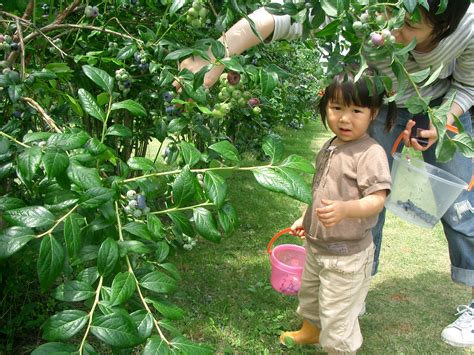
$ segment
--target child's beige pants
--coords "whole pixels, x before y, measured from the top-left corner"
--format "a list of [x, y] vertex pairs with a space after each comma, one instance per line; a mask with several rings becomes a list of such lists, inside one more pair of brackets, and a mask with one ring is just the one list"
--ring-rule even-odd
[[374, 253], [374, 245], [372, 244], [366, 249], [354, 255], [340, 256], [322, 255], [311, 251], [306, 242], [306, 259], [302, 279], [302, 284], [298, 295], [299, 301], [298, 313], [303, 317], [313, 323], [321, 329], [320, 338], [320, 343], [324, 350], [330, 353], [346, 354], [355, 353], [361, 346], [363, 340], [359, 325], [358, 315], [362, 307], [369, 289]]

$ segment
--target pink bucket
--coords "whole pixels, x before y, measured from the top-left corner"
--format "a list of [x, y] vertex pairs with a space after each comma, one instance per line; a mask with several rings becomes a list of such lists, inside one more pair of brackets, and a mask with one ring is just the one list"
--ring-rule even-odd
[[274, 289], [279, 292], [288, 295], [296, 295], [300, 289], [301, 283], [301, 279], [306, 253], [305, 248], [301, 246], [290, 244], [284, 244], [271, 248], [275, 240], [282, 235], [292, 230], [288, 228], [277, 233], [270, 241], [267, 248], [272, 268], [271, 271], [271, 284]]

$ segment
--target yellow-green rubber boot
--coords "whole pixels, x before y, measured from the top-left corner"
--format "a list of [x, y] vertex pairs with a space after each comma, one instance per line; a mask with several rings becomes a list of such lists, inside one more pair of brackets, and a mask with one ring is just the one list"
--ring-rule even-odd
[[287, 339], [291, 342], [302, 345], [315, 344], [319, 343], [320, 329], [315, 326], [305, 319], [304, 320], [301, 329], [296, 331], [291, 331], [282, 333], [280, 337], [280, 343], [285, 344], [285, 339], [290, 338], [291, 340]]

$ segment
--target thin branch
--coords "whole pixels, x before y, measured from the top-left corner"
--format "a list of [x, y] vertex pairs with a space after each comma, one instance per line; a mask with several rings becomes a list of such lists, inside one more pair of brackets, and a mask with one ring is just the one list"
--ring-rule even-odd
[[25, 77], [26, 72], [25, 57], [25, 51], [23, 37], [21, 25], [19, 19], [15, 19], [17, 28], [16, 33], [18, 37], [20, 45], [21, 57], [21, 78], [24, 79]]
[[0, 136], [3, 136], [19, 145], [25, 148], [30, 148], [30, 146], [19, 141], [13, 137], [7, 134], [2, 131], [0, 131]]
[[70, 6], [65, 9], [62, 13], [57, 16], [55, 21], [52, 23], [57, 24], [62, 23], [65, 18], [70, 14], [81, 4], [81, 0], [75, 0]]
[[23, 13], [22, 19], [26, 19], [30, 18], [34, 10], [35, 0], [30, 0], [26, 9], [25, 10], [24, 15]]
[[58, 133], [62, 133], [62, 131], [57, 125], [55, 122], [46, 112], [36, 101], [31, 98], [27, 97], [20, 98], [27, 103], [27, 104], [33, 108], [39, 113], [41, 118], [54, 130]]
[[[143, 41], [132, 36], [111, 30], [95, 26], [87, 25], [63, 24], [52, 24], [39, 29], [44, 33], [66, 28], [79, 30], [84, 29], [93, 30], [102, 32], [120, 37], [127, 39], [133, 40], [140, 43], [143, 43]], [[33, 40], [38, 36], [38, 32], [33, 32], [24, 38], [24, 41], [27, 43]]]

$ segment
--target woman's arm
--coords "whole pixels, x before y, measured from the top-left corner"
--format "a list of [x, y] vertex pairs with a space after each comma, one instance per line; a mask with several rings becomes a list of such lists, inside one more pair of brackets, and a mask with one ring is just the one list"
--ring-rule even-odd
[[[223, 43], [226, 49], [226, 56], [238, 55], [258, 44], [261, 43], [260, 39], [255, 35], [249, 23], [246, 19], [241, 19], [235, 24], [221, 37], [218, 40]], [[248, 16], [254, 23], [257, 31], [264, 40], [273, 33], [275, 25], [273, 16], [263, 8], [260, 8]], [[192, 72], [196, 72], [209, 63], [208, 61], [199, 57], [190, 57], [180, 63], [180, 68], [187, 68]], [[211, 87], [219, 78], [224, 69], [224, 65], [219, 65], [210, 70], [205, 76], [204, 83], [205, 87]], [[208, 54], [211, 59], [211, 63], [215, 63], [215, 58], [209, 49]]]

